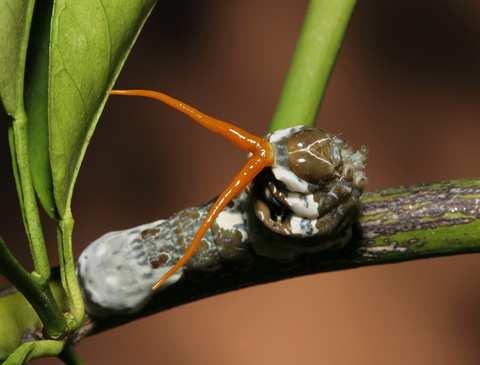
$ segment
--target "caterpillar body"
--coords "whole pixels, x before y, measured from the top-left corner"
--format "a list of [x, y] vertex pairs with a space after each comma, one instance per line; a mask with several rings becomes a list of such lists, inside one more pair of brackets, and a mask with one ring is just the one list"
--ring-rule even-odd
[[[247, 187], [219, 213], [213, 224], [202, 238], [200, 245], [186, 265], [168, 278], [160, 288], [164, 288], [177, 282], [189, 271], [214, 271], [223, 265], [251, 259], [255, 255], [261, 255], [272, 259], [290, 261], [305, 253], [340, 248], [350, 240], [352, 222], [358, 217], [359, 199], [366, 182], [365, 168], [367, 151], [364, 146], [355, 152], [340, 138], [318, 129], [297, 126], [271, 133], [264, 138], [272, 147], [274, 157], [272, 165], [263, 169]], [[80, 256], [77, 270], [90, 314], [100, 315], [121, 311], [138, 311], [154, 293], [152, 286], [178, 263], [211, 209], [212, 202], [202, 206], [185, 209], [169, 218], [122, 231], [108, 233], [90, 244]]]

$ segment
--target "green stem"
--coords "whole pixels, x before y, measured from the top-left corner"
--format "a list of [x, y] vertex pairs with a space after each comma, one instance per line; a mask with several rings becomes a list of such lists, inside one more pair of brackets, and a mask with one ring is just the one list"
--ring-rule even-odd
[[66, 293], [68, 300], [68, 306], [72, 317], [69, 328], [74, 329], [79, 327], [83, 321], [85, 313], [83, 298], [76, 274], [72, 240], [74, 220], [69, 210], [59, 222], [58, 227], [58, 248], [60, 264], [60, 270], [62, 285]]
[[311, 0], [288, 74], [284, 86], [281, 97], [270, 125], [270, 131], [300, 125], [313, 126], [315, 121], [318, 110], [328, 82], [329, 77], [351, 16], [356, 0]]
[[62, 350], [64, 346], [64, 341], [44, 340], [39, 341], [25, 342], [12, 353], [3, 363], [3, 365], [20, 365], [24, 364], [33, 359], [52, 356], [57, 356]]
[[35, 5], [35, 1], [24, 1], [25, 12], [23, 21], [24, 27], [22, 34], [21, 44], [18, 53], [18, 61], [16, 73], [15, 89], [16, 91], [13, 104], [6, 107], [7, 113], [13, 117], [13, 122], [9, 129], [9, 141], [11, 152], [13, 169], [19, 197], [23, 219], [30, 245], [30, 248], [34, 263], [34, 269], [44, 283], [48, 282], [50, 275], [50, 266], [43, 236], [32, 178], [30, 171], [30, 165], [28, 147], [27, 117], [25, 112], [24, 99], [24, 82], [26, 58], [32, 17]]
[[25, 113], [19, 113], [13, 123], [9, 130], [9, 138], [12, 157], [12, 161], [22, 212], [29, 242], [34, 265], [34, 269], [44, 283], [48, 282], [50, 275], [50, 265], [44, 239], [32, 178], [30, 170], [30, 166], [28, 150], [27, 119]]
[[4, 275], [28, 300], [37, 313], [44, 325], [44, 333], [50, 338], [60, 338], [66, 331], [66, 323], [60, 309], [55, 300], [48, 284], [43, 282], [36, 273], [29, 274], [16, 259], [12, 254], [0, 236], [0, 274]]

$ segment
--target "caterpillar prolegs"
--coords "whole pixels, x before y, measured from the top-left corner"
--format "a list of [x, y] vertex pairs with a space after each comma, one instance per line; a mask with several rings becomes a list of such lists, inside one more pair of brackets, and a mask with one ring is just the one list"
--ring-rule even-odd
[[223, 265], [247, 260], [255, 255], [286, 261], [292, 260], [302, 254], [342, 247], [349, 241], [352, 224], [358, 215], [359, 199], [366, 181], [365, 168], [367, 152], [365, 146], [354, 152], [343, 140], [322, 130], [300, 126], [279, 130], [261, 139], [232, 125], [207, 116], [193, 108], [163, 94], [146, 95], [147, 91], [122, 91], [116, 93], [147, 96], [161, 100], [192, 117], [200, 124], [227, 138], [238, 146], [250, 152], [248, 163], [216, 201], [201, 206], [186, 209], [165, 220], [161, 220], [130, 229], [106, 234], [89, 245], [79, 258], [78, 273], [89, 311], [98, 315], [118, 311], [134, 311], [140, 309], [154, 293], [153, 289], [163, 288], [178, 282], [187, 271], [213, 271]]

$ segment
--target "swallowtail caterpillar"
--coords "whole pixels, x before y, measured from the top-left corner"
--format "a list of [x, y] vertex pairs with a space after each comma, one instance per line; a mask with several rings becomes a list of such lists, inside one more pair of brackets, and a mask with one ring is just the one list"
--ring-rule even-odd
[[359, 199], [366, 182], [365, 168], [367, 151], [364, 145], [356, 152], [340, 138], [318, 129], [299, 126], [276, 131], [263, 138], [253, 135], [234, 125], [209, 116], [186, 104], [162, 93], [146, 90], [113, 90], [110, 94], [146, 97], [161, 101], [186, 114], [202, 126], [224, 137], [238, 147], [249, 152], [248, 161], [214, 202], [180, 211], [169, 218], [122, 231], [108, 233], [90, 244], [79, 258], [78, 273], [90, 313], [100, 315], [116, 311], [135, 311], [142, 307], [156, 290], [175, 283], [188, 271], [213, 271], [221, 265], [251, 259], [255, 254], [278, 260], [290, 261], [302, 254], [342, 247], [350, 240], [352, 222], [358, 217]]

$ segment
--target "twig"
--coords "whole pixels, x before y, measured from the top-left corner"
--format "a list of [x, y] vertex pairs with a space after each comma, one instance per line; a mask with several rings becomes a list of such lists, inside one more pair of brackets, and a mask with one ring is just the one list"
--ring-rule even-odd
[[[362, 214], [352, 240], [344, 250], [332, 253], [327, 252], [304, 256], [294, 262], [284, 264], [258, 256], [251, 266], [232, 268], [226, 267], [208, 276], [195, 273], [185, 277], [182, 281], [160, 293], [139, 313], [103, 318], [88, 318], [72, 339], [75, 343], [85, 337], [155, 313], [200, 299], [242, 288], [305, 275], [375, 265], [421, 259], [439, 256], [480, 252], [480, 180], [459, 180], [408, 187], [392, 188], [364, 194], [362, 198]], [[0, 291], [0, 297], [13, 294], [9, 288]]]
[[[38, 314], [45, 326], [45, 333], [51, 338], [58, 338], [65, 330], [66, 324], [61, 311], [56, 302], [48, 282], [39, 279], [39, 275], [35, 272], [31, 274], [24, 269], [8, 248], [0, 236], [0, 275], [4, 275], [21, 292]], [[1, 330], [0, 328], [0, 335], [6, 335]], [[7, 292], [9, 288], [4, 289]], [[2, 296], [0, 291], [0, 297]]]
[[361, 217], [351, 242], [344, 250], [333, 253], [320, 253], [313, 255], [306, 255], [294, 262], [284, 264], [257, 256], [252, 266], [237, 268], [224, 268], [209, 275], [192, 274], [180, 282], [160, 293], [141, 311], [134, 314], [103, 318], [89, 319], [77, 333], [74, 339], [75, 343], [87, 335], [98, 333], [145, 316], [200, 299], [230, 291], [251, 286], [304, 275], [375, 265], [421, 259], [438, 256], [480, 252], [480, 180], [462, 180], [407, 187], [387, 189], [365, 194], [362, 199], [363, 205]]

